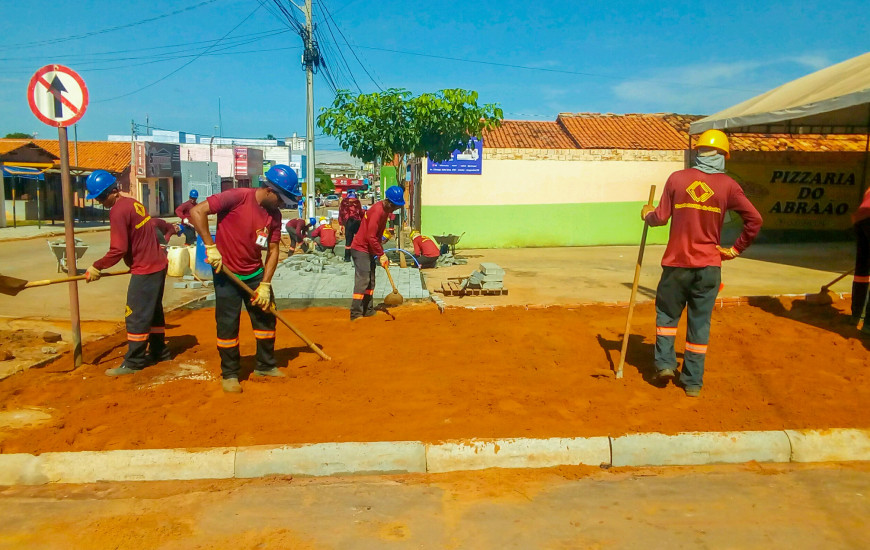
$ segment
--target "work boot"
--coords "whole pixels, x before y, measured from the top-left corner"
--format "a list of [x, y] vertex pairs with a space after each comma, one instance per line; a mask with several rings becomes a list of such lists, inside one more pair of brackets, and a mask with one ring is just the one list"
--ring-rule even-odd
[[657, 380], [666, 381], [673, 379], [675, 377], [675, 373], [674, 369], [666, 368], [665, 369], [661, 369], [657, 371], [656, 376]]
[[286, 376], [283, 372], [279, 371], [277, 367], [272, 368], [267, 370], [254, 370], [254, 375], [258, 377], [284, 377]]
[[227, 378], [222, 380], [222, 387], [224, 392], [229, 393], [242, 393], [242, 388], [239, 383], [237, 378]]
[[171, 360], [172, 356], [168, 348], [164, 348], [159, 354], [149, 353], [148, 358], [149, 363], [153, 365], [162, 362]]
[[684, 391], [685, 391], [685, 395], [688, 397], [700, 397], [701, 387], [686, 387]]
[[138, 372], [139, 369], [134, 369], [127, 367], [124, 363], [122, 365], [116, 368], [106, 370], [104, 375], [111, 376], [119, 376], [131, 374]]

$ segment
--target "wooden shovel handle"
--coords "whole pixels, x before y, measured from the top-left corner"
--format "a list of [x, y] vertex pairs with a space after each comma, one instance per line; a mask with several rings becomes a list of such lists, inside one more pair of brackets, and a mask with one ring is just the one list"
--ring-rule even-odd
[[391, 275], [389, 268], [387, 267], [385, 270], [393, 290], [396, 293], [398, 293], [398, 290]]
[[[24, 288], [30, 288], [55, 284], [76, 281], [85, 279], [87, 275], [79, 275], [60, 279], [51, 279], [35, 281], [31, 281], [26, 284]], [[129, 274], [131, 270], [127, 270], [120, 272], [116, 272], [102, 273], [100, 278], [105, 277], [124, 275]]]
[[[307, 346], [324, 360], [331, 361], [331, 357], [326, 354], [315, 344], [281, 315], [277, 310], [273, 303], [268, 311], [272, 314], [303, 341]], [[252, 297], [256, 295], [255, 291], [243, 282], [233, 273], [221, 266], [220, 272], [229, 278], [233, 283]]]

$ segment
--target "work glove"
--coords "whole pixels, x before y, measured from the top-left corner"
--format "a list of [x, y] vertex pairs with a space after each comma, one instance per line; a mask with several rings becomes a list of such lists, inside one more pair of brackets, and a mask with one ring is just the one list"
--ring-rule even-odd
[[101, 278], [101, 271], [92, 265], [87, 268], [85, 275], [85, 280], [87, 283], [95, 281]]
[[216, 272], [220, 272], [222, 265], [222, 255], [218, 250], [216, 244], [206, 245], [206, 261], [213, 267]]
[[378, 259], [381, 266], [386, 270], [388, 269], [390, 262], [389, 258], [384, 254], [382, 254]]
[[646, 221], [647, 216], [654, 211], [655, 211], [655, 207], [651, 205], [647, 204], [642, 207], [641, 215], [641, 219], [645, 221]]
[[257, 306], [266, 311], [268, 310], [271, 303], [271, 283], [267, 282], [261, 282], [255, 291], [255, 295], [253, 296], [251, 301], [253, 305]]
[[191, 225], [188, 218], [184, 218], [182, 221], [183, 224], [186, 225], [191, 226]]
[[719, 253], [722, 260], [725, 261], [733, 259], [739, 256], [739, 252], [733, 247], [725, 248], [717, 245], [716, 247]]

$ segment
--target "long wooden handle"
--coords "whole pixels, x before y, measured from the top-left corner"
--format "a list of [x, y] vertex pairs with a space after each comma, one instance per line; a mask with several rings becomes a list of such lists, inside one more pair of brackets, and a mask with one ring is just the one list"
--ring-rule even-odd
[[[308, 347], [326, 361], [330, 361], [331, 357], [326, 354], [308, 338], [301, 332], [297, 329], [278, 312], [274, 304], [271, 304], [268, 311], [272, 314], [303, 341]], [[233, 273], [226, 269], [222, 266], [220, 272], [225, 275], [239, 287], [245, 291], [249, 296], [254, 297], [256, 294], [254, 290], [249, 287], [243, 282]]]
[[822, 286], [822, 292], [826, 292], [829, 288], [842, 279], [852, 274], [855, 270], [853, 268], [848, 271], [840, 275], [835, 279], [826, 285]]
[[[26, 284], [24, 288], [30, 288], [50, 285], [54, 284], [63, 283], [85, 279], [87, 275], [79, 275], [60, 279], [51, 279], [35, 281], [31, 281]], [[106, 277], [129, 274], [131, 270], [126, 270], [121, 272], [116, 272], [102, 273], [100, 277]]]
[[[625, 359], [627, 351], [632, 316], [638, 287], [649, 224], [644, 219], [644, 224], [631, 293], [627, 318], [623, 338], [619, 363], [616, 373], [616, 378], [622, 378]], [[647, 205], [652, 206], [654, 199], [656, 186], [652, 184], [650, 191]]]
[[[398, 293], [398, 291], [390, 272], [388, 266], [385, 270], [391, 285], [394, 292], [394, 293]], [[402, 253], [399, 255], [403, 257]]]

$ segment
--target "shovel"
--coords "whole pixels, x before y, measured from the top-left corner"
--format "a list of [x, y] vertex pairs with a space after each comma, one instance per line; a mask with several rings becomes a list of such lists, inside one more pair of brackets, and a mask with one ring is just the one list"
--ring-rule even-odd
[[[298, 336], [307, 346], [324, 360], [330, 361], [331, 357], [326, 354], [316, 345], [282, 316], [278, 312], [273, 302], [268, 311], [278, 319], [283, 324]], [[220, 272], [227, 276], [233, 283], [252, 297], [256, 295], [255, 291], [242, 282], [235, 274], [226, 269], [222, 265]]]
[[817, 305], [828, 305], [833, 303], [832, 291], [829, 288], [842, 279], [855, 272], [854, 268], [840, 275], [832, 281], [821, 287], [820, 291], [816, 294], [807, 294], [805, 298], [807, 303]]
[[[8, 276], [0, 275], [0, 294], [15, 296], [24, 289], [82, 280], [85, 280], [85, 275], [81, 275], [58, 279], [51, 279], [35, 281], [29, 281]], [[102, 273], [100, 277], [105, 277], [129, 274], [129, 269], [121, 272]]]
[[384, 304], [389, 307], [393, 307], [398, 306], [402, 304], [404, 300], [403, 296], [399, 293], [397, 288], [391, 275], [389, 268], [385, 268], [388, 277], [393, 290], [392, 293], [388, 294], [384, 299]]

